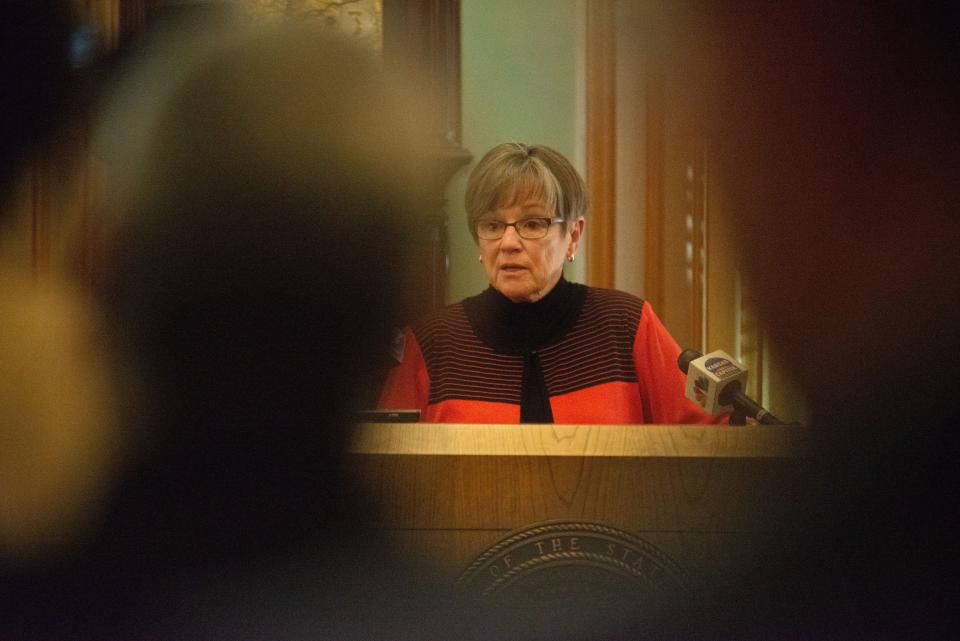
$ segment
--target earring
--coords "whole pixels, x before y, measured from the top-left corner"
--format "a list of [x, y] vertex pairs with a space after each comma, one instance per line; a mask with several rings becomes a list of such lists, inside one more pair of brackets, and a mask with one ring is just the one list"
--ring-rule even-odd
[[482, 264], [483, 260], [482, 255], [480, 256], [478, 256], [478, 262]]
[[572, 254], [568, 254], [566, 258], [567, 261], [572, 263], [575, 259], [575, 256]]

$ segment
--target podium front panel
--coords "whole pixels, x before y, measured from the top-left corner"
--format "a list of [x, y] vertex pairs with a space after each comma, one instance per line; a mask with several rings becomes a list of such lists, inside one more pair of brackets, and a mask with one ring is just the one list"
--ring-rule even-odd
[[531, 567], [556, 560], [594, 562], [647, 579], [646, 569], [693, 587], [759, 560], [791, 528], [804, 503], [803, 463], [807, 453], [807, 430], [801, 427], [670, 425], [476, 425], [412, 424], [360, 424], [350, 448], [350, 467], [373, 510], [371, 520], [401, 556], [451, 581], [462, 581], [480, 568], [488, 582], [526, 562]]

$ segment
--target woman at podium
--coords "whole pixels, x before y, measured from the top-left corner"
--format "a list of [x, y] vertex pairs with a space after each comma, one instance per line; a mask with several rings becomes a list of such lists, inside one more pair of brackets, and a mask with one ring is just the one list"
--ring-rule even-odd
[[684, 377], [677, 367], [679, 348], [647, 302], [627, 293], [569, 282], [563, 275], [564, 263], [574, 261], [584, 232], [589, 200], [584, 180], [565, 157], [547, 146], [505, 143], [492, 148], [470, 173], [465, 200], [469, 227], [479, 247], [479, 261], [490, 283], [485, 291], [420, 319], [396, 337], [391, 350], [396, 363], [389, 373], [378, 404], [381, 409], [417, 409], [425, 422], [504, 423], [700, 423], [720, 421], [684, 397]]

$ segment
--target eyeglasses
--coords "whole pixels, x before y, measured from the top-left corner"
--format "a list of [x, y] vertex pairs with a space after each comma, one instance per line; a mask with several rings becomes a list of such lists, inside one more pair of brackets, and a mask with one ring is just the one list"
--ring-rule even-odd
[[527, 218], [511, 223], [507, 223], [496, 220], [481, 220], [477, 222], [477, 234], [480, 239], [489, 240], [500, 239], [504, 234], [507, 227], [513, 227], [522, 239], [538, 239], [546, 236], [552, 224], [565, 222], [563, 218], [537, 218]]

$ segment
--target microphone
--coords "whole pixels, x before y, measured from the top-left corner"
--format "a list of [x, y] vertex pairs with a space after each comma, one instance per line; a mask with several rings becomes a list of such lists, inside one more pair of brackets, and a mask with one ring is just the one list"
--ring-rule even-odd
[[678, 366], [687, 376], [685, 396], [711, 414], [716, 415], [732, 409], [730, 425], [744, 424], [746, 417], [755, 418], [760, 424], [775, 425], [782, 425], [786, 424], [744, 393], [747, 379], [747, 369], [729, 355], [719, 349], [704, 356], [696, 350], [686, 349], [678, 356]]

